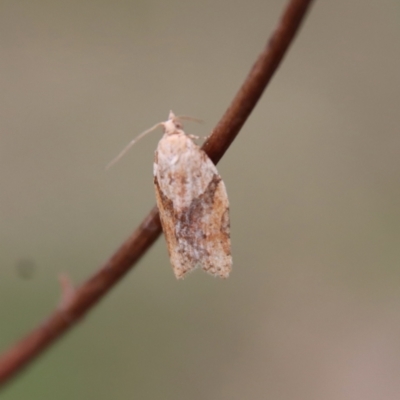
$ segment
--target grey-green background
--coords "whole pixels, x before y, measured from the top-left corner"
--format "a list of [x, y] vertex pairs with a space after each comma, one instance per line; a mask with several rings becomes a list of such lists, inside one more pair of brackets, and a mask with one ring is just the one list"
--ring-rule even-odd
[[[231, 277], [224, 282], [197, 271], [179, 283], [173, 276], [162, 237], [133, 271], [77, 326], [1, 393], [2, 399], [308, 399], [398, 399], [400, 395], [400, 191], [399, 136], [400, 66], [400, 3], [396, 1], [329, 1], [317, 0], [292, 48], [258, 106], [219, 165], [230, 199], [234, 267]], [[162, 132], [147, 137], [110, 171], [104, 172], [105, 165], [139, 132], [166, 118], [169, 110], [205, 119], [205, 125], [186, 123], [186, 132], [206, 136], [220, 118], [276, 24], [286, 1], [209, 1], [0, 1], [0, 348], [5, 349], [44, 319], [60, 302], [59, 274], [65, 273], [77, 284], [91, 275], [139, 223], [155, 202], [152, 183], [153, 153]]]

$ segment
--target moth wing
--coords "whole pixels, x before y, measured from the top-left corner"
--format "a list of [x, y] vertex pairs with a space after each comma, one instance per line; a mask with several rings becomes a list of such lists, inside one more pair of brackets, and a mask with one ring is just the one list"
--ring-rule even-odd
[[170, 259], [176, 278], [179, 279], [183, 278], [185, 274], [195, 268], [196, 264], [191, 262], [182, 250], [181, 245], [176, 234], [176, 220], [172, 201], [164, 195], [160, 188], [157, 177], [154, 177], [155, 188], [157, 205], [159, 210], [161, 221], [167, 244]]
[[225, 186], [220, 176], [216, 173], [202, 197], [203, 206], [198, 223], [198, 229], [203, 233], [204, 239], [201, 244], [204, 248], [201, 256], [198, 261], [203, 270], [214, 276], [218, 276], [223, 278], [227, 278], [232, 268], [229, 209], [229, 203]]
[[227, 278], [231, 270], [232, 262], [230, 247], [229, 204], [225, 186], [215, 166], [206, 154], [183, 133], [178, 135], [165, 136], [160, 142], [156, 154], [154, 177], [157, 201], [160, 212], [161, 221], [167, 242], [170, 260], [177, 278], [181, 278], [188, 272], [201, 265], [202, 269], [215, 276]]

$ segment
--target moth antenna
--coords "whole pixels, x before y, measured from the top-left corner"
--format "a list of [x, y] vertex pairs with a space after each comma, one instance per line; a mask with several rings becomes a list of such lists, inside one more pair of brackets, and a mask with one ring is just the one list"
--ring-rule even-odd
[[106, 170], [107, 170], [113, 165], [121, 159], [133, 145], [149, 133], [150, 133], [159, 127], [164, 123], [158, 123], [146, 131], [145, 131], [140, 134], [134, 139], [122, 150], [120, 154], [116, 157], [106, 166]]
[[176, 116], [175, 118], [179, 119], [180, 120], [186, 120], [195, 122], [199, 123], [203, 123], [205, 122], [201, 119], [190, 116], [187, 116], [183, 115], [181, 116]]

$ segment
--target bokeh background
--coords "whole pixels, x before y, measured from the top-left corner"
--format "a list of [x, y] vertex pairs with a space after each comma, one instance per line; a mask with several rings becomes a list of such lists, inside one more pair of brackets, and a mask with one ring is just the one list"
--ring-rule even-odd
[[[256, 399], [400, 399], [400, 159], [399, 111], [400, 93], [400, 3], [396, 1], [320, 1], [316, 2], [276, 76], [240, 134], [218, 167], [230, 195], [234, 270], [229, 280], [222, 281], [197, 271], [180, 283], [173, 276], [162, 237], [127, 277], [75, 328], [4, 390], [1, 399]], [[153, 153], [162, 132], [147, 137], [110, 171], [103, 168], [134, 136], [166, 117], [169, 110], [205, 119], [205, 124], [186, 123], [186, 132], [206, 136], [222, 115], [275, 26], [286, 1], [239, 0], [167, 1], [0, 1], [0, 349], [4, 349], [42, 321], [60, 301], [59, 274], [65, 273], [77, 284], [89, 277], [133, 230], [155, 203], [152, 181]]]

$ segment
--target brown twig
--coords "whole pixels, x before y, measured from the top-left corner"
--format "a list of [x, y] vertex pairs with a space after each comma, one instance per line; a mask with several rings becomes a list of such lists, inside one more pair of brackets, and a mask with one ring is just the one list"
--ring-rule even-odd
[[[67, 301], [62, 301], [62, 306], [58, 307], [48, 319], [2, 355], [0, 359], [0, 387], [7, 382], [66, 332], [122, 278], [156, 240], [161, 232], [158, 210], [154, 208], [132, 235], [98, 271], [71, 294]], [[286, 8], [280, 21], [268, 44], [254, 65], [247, 78], [224, 115], [203, 147], [212, 160], [217, 163], [228, 148], [249, 116], [284, 56], [302, 21], [312, 0], [291, 0]]]

